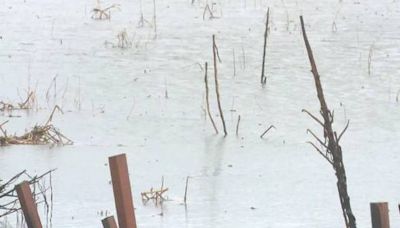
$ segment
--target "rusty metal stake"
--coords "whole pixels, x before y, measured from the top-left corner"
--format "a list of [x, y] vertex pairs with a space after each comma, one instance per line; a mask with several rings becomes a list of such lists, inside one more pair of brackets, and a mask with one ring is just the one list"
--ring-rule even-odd
[[29, 184], [27, 181], [23, 181], [23, 182], [15, 186], [15, 187], [21, 207], [24, 214], [25, 220], [28, 227], [29, 228], [42, 228], [42, 226], [39, 215], [37, 209], [37, 207], [32, 194]]
[[386, 202], [379, 202], [377, 203], [370, 203], [371, 214], [372, 228], [390, 228], [389, 218], [388, 209], [388, 203]]
[[121, 154], [115, 156], [109, 157], [109, 162], [114, 195], [115, 203], [117, 212], [118, 222], [120, 228], [136, 228], [136, 222], [134, 209], [132, 197], [131, 188], [128, 171], [128, 167], [126, 158], [126, 154]]
[[114, 216], [110, 216], [106, 218], [105, 218], [102, 220], [103, 228], [118, 228], [118, 227], [115, 220]]

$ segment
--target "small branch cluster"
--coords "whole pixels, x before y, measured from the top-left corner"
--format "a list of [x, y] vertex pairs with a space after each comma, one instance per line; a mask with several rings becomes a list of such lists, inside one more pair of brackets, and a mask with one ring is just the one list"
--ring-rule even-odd
[[153, 200], [156, 205], [160, 204], [167, 199], [162, 195], [169, 190], [167, 189], [169, 188], [164, 188], [164, 178], [162, 178], [162, 183], [160, 189], [157, 190], [152, 188], [148, 191], [142, 192], [141, 195], [143, 204], [147, 204], [148, 201]]
[[[40, 175], [32, 176], [25, 170], [17, 174], [11, 178], [3, 184], [0, 183], [0, 218], [11, 214], [17, 212], [21, 209], [17, 196], [15, 185], [23, 180], [27, 180], [31, 187], [34, 198], [36, 204], [44, 203], [47, 215], [47, 221], [51, 221], [53, 200], [52, 180], [51, 176], [54, 169], [46, 172]], [[46, 183], [46, 179], [50, 182]], [[49, 192], [50, 196], [47, 195]]]
[[96, 7], [92, 9], [92, 19], [98, 20], [102, 20], [106, 19], [110, 20], [111, 18], [111, 10], [114, 9], [119, 9], [119, 5], [118, 4], [114, 4], [103, 9], [100, 4], [99, 0], [97, 0], [97, 5]]
[[210, 5], [207, 3], [206, 5], [203, 12], [203, 20], [205, 20], [207, 14], [208, 14], [208, 18], [209, 20], [219, 18], [218, 16], [215, 16], [216, 10], [215, 8], [217, 4], [213, 2], [212, 4], [211, 2], [211, 8]]

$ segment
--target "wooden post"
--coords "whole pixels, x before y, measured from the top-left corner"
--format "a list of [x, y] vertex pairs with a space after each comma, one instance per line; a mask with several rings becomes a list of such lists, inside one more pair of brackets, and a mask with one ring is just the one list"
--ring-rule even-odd
[[389, 218], [388, 209], [388, 203], [386, 202], [379, 202], [377, 203], [370, 203], [371, 214], [372, 228], [390, 228]]
[[120, 228], [136, 228], [136, 222], [134, 209], [132, 197], [131, 188], [128, 171], [127, 161], [126, 158], [126, 154], [121, 154], [115, 156], [109, 157], [109, 162], [114, 195], [115, 203], [117, 212], [118, 222]]
[[24, 214], [25, 220], [28, 227], [29, 228], [42, 228], [42, 226], [35, 202], [28, 182], [27, 181], [23, 181], [23, 182], [15, 186], [15, 187], [21, 207]]
[[114, 216], [110, 216], [106, 218], [105, 218], [102, 220], [103, 228], [118, 228], [118, 227], [115, 220]]

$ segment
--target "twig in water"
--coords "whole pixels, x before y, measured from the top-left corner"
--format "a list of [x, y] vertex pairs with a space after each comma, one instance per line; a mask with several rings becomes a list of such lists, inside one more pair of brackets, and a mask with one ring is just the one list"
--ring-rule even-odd
[[242, 53], [242, 63], [243, 69], [246, 69], [246, 57], [244, 47], [243, 46], [241, 47]]
[[[215, 42], [215, 35], [212, 36], [213, 40], [213, 51], [214, 69], [215, 87], [216, 91], [218, 106], [223, 126], [224, 134], [225, 137], [227, 134], [225, 122], [221, 105], [220, 98], [218, 82], [217, 65], [217, 55], [218, 49]], [[218, 56], [219, 58], [219, 55]]]
[[162, 177], [162, 181], [161, 188], [158, 190], [154, 190], [152, 187], [149, 191], [143, 192], [141, 193], [142, 199], [142, 201], [145, 205], [149, 200], [153, 200], [156, 205], [160, 204], [167, 199], [162, 195], [169, 190], [167, 189], [169, 188], [164, 188], [164, 177]]
[[235, 53], [235, 49], [234, 48], [232, 49], [233, 51], [232, 55], [233, 53], [233, 75], [235, 78], [236, 74], [236, 62]]
[[241, 118], [241, 117], [239, 114], [238, 117], [236, 128], [236, 136], [238, 136], [239, 132], [239, 126]]
[[263, 57], [261, 77], [261, 84], [264, 85], [266, 84], [265, 67], [265, 61], [266, 53], [267, 43], [269, 27], [269, 7], [267, 11], [266, 28], [265, 26], [264, 40]]
[[209, 95], [208, 78], [208, 73], [207, 75], [208, 69], [208, 64], [209, 63], [205, 62], [205, 81], [206, 97], [206, 105], [207, 113], [213, 126], [216, 133], [217, 134], [219, 133], [215, 123], [212, 117], [210, 109], [209, 99]]
[[271, 125], [268, 129], [263, 132], [263, 134], [261, 134], [260, 138], [263, 138], [268, 131], [273, 128], [276, 129], [274, 125]]
[[154, 33], [154, 39], [158, 38], [157, 37], [157, 25], [156, 10], [156, 0], [153, 0], [153, 15], [154, 31], [155, 35]]
[[111, 19], [111, 9], [115, 8], [118, 9], [119, 9], [119, 5], [118, 4], [114, 4], [110, 6], [103, 9], [101, 8], [99, 0], [97, 0], [97, 5], [96, 7], [92, 9], [92, 19], [99, 20], [107, 19]]
[[374, 45], [375, 44], [372, 44], [369, 50], [368, 63], [368, 75], [371, 76], [371, 72], [372, 60]]
[[205, 15], [207, 11], [208, 11], [210, 15], [209, 18], [210, 19], [211, 19], [215, 18], [211, 9], [210, 8], [208, 3], [207, 3], [204, 9], [203, 14], [203, 20], [205, 20]]
[[186, 181], [185, 189], [184, 198], [184, 202], [186, 206], [187, 198], [187, 192], [188, 188], [189, 176], [187, 176]]

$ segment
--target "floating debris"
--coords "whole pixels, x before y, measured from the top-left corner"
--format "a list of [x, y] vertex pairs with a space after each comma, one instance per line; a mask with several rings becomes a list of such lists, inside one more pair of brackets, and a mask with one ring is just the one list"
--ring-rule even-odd
[[8, 135], [6, 130], [2, 127], [8, 122], [8, 120], [0, 124], [0, 130], [4, 136], [0, 136], [0, 146], [17, 145], [45, 145], [49, 144], [58, 145], [72, 145], [74, 142], [64, 135], [57, 129], [51, 124], [52, 119], [54, 114], [56, 110], [62, 111], [59, 106], [55, 106], [47, 122], [43, 125], [37, 125], [33, 127], [31, 131], [28, 132], [21, 136], [13, 135]]

